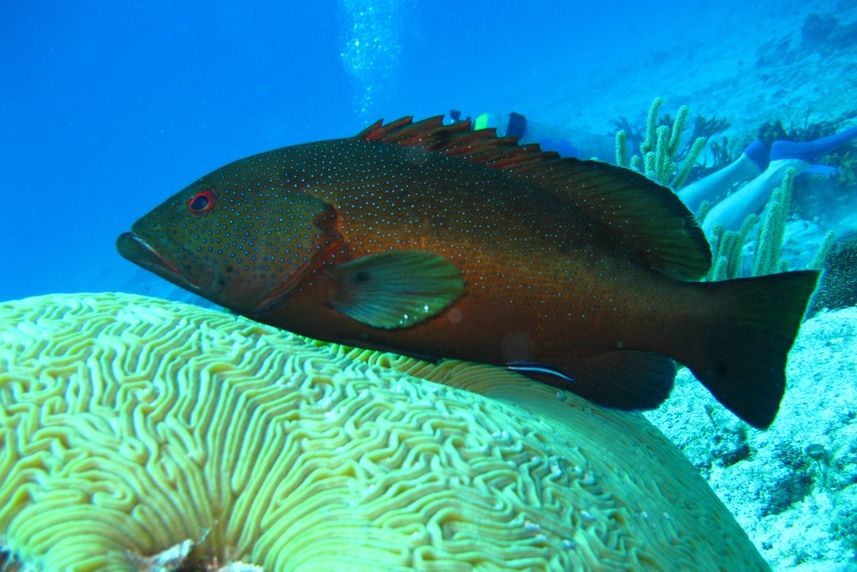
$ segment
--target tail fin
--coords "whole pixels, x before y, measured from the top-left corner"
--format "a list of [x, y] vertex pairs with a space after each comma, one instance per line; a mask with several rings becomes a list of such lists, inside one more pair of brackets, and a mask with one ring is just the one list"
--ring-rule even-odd
[[720, 402], [746, 422], [758, 428], [768, 428], [775, 417], [785, 388], [785, 368], [787, 355], [795, 339], [810, 297], [816, 286], [818, 271], [800, 271], [697, 285], [713, 292], [716, 317], [708, 323], [701, 346], [696, 354], [683, 361]]

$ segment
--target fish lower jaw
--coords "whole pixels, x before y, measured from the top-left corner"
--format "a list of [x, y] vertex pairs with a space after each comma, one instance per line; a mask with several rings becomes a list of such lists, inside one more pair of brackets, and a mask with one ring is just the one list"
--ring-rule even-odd
[[143, 238], [133, 232], [127, 232], [120, 235], [117, 240], [117, 249], [124, 258], [161, 277], [179, 286], [193, 291], [202, 295], [204, 290], [208, 290], [214, 279], [214, 273], [211, 269], [201, 266], [190, 276], [178, 266], [167, 259], [163, 256]]

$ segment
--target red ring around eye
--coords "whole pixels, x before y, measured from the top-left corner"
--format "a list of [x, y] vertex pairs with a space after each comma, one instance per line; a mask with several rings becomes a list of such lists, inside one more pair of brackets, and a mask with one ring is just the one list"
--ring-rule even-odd
[[214, 193], [212, 189], [205, 189], [191, 196], [186, 203], [188, 211], [192, 214], [199, 215], [209, 211], [214, 207], [216, 200]]

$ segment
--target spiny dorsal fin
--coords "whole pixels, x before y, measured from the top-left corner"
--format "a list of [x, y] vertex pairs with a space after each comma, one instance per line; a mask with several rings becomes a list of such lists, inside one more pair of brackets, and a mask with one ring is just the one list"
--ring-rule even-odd
[[554, 152], [543, 152], [537, 144], [519, 145], [514, 137], [497, 137], [494, 129], [472, 130], [469, 120], [447, 125], [443, 125], [443, 116], [436, 116], [414, 123], [410, 115], [386, 124], [379, 120], [357, 135], [358, 139], [401, 145], [445, 154], [525, 177], [539, 185], [553, 190], [600, 222], [628, 247], [634, 250], [654, 268], [676, 278], [687, 279], [699, 278], [707, 272], [711, 262], [710, 249], [702, 231], [692, 214], [671, 191], [632, 171], [600, 162], [563, 158]]
[[360, 139], [398, 144], [403, 146], [419, 148], [465, 159], [497, 168], [505, 169], [510, 165], [521, 161], [544, 160], [545, 158], [558, 159], [559, 154], [542, 152], [537, 145], [518, 145], [515, 137], [497, 137], [494, 128], [473, 131], [469, 120], [449, 125], [443, 125], [443, 116], [436, 116], [414, 123], [412, 117], [408, 116], [383, 125], [380, 119], [356, 136]]

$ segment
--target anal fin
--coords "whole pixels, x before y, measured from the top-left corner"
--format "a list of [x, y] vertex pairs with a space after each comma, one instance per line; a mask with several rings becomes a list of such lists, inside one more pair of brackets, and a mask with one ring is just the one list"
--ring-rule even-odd
[[591, 358], [580, 358], [559, 360], [551, 359], [545, 363], [539, 362], [515, 363], [507, 364], [508, 369], [521, 373], [530, 377], [570, 391], [600, 405], [626, 410], [652, 409], [658, 407], [668, 396], [672, 388], [676, 370], [674, 361], [657, 353], [621, 350], [603, 353]]

